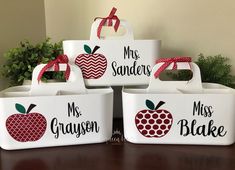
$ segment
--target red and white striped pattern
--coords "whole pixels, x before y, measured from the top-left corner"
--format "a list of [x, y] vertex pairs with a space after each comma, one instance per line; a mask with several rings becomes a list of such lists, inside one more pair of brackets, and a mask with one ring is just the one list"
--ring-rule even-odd
[[97, 79], [101, 77], [102, 77], [106, 70], [107, 66], [107, 61], [104, 55], [100, 54], [80, 54], [75, 60], [75, 64], [80, 67], [81, 71], [82, 69], [83, 77], [86, 79]]

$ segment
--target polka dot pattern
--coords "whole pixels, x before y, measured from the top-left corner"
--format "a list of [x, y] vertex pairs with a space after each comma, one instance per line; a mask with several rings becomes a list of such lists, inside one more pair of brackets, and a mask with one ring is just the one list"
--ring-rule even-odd
[[146, 137], [154, 137], [159, 138], [165, 136], [169, 131], [172, 125], [173, 121], [172, 115], [168, 111], [161, 109], [160, 109], [156, 111], [152, 110], [143, 110], [137, 113], [135, 120], [136, 126], [140, 133]]

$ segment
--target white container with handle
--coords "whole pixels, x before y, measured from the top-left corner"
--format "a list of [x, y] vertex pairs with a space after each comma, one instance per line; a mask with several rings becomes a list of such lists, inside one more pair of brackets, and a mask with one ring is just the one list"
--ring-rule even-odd
[[[71, 73], [67, 82], [43, 83], [36, 81], [40, 70], [46, 65], [39, 65], [34, 69], [32, 79], [32, 85], [12, 87], [0, 92], [0, 130], [1, 148], [8, 150], [34, 148], [55, 146], [70, 145], [84, 144], [105, 142], [110, 139], [112, 134], [113, 90], [110, 88], [102, 88], [86, 89], [83, 81], [82, 74], [79, 68], [71, 65]], [[60, 71], [65, 71], [66, 67], [66, 64], [60, 64]]]
[[[207, 145], [229, 145], [234, 143], [235, 137], [235, 109], [234, 105], [235, 101], [235, 93], [234, 89], [219, 84], [209, 83], [201, 83], [200, 71], [197, 65], [193, 63], [190, 63], [191, 66], [187, 63], [177, 63], [177, 69], [191, 69], [193, 76], [190, 81], [163, 81], [158, 78], [155, 78], [154, 73], [165, 63], [158, 63], [153, 69], [148, 88], [138, 89], [124, 87], [122, 92], [123, 96], [123, 107], [124, 133], [125, 137], [128, 141], [133, 143], [154, 144], [184, 144]], [[172, 69], [175, 63], [171, 63], [166, 69]]]
[[[85, 78], [85, 84], [89, 86], [102, 86], [111, 85], [115, 86], [120, 85], [141, 85], [148, 84], [149, 80], [150, 73], [152, 68], [155, 64], [156, 59], [160, 56], [160, 50], [161, 40], [134, 40], [133, 32], [130, 26], [127, 21], [123, 20], [120, 21], [120, 27], [124, 27], [125, 31], [124, 35], [118, 36], [107, 36], [98, 38], [97, 34], [97, 30], [102, 19], [96, 19], [92, 25], [91, 30], [90, 40], [69, 40], [63, 41], [63, 47], [64, 53], [68, 56], [70, 60], [70, 64], [78, 66], [82, 69], [84, 80]], [[113, 19], [112, 22], [116, 22]]]

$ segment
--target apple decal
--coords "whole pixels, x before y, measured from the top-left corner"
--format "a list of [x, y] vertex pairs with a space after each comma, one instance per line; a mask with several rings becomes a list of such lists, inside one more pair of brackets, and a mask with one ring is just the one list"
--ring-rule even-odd
[[75, 64], [82, 70], [83, 77], [86, 79], [97, 79], [101, 77], [102, 77], [106, 70], [107, 66], [107, 60], [105, 56], [101, 54], [97, 53], [94, 53], [100, 48], [99, 46], [95, 46], [93, 50], [88, 46], [86, 45], [84, 45], [84, 49], [86, 53], [78, 55], [75, 60]]
[[173, 118], [171, 113], [169, 111], [162, 109], [158, 109], [166, 102], [161, 101], [158, 103], [156, 107], [155, 107], [153, 102], [149, 100], [146, 100], [146, 106], [150, 109], [148, 110], [142, 110], [137, 113], [135, 117], [135, 123], [138, 130], [143, 136], [151, 138], [156, 137], [154, 138], [159, 138], [164, 136], [168, 133], [171, 128], [173, 122]]
[[37, 105], [33, 104], [30, 104], [29, 108], [26, 111], [24, 106], [20, 104], [16, 103], [15, 106], [17, 111], [21, 112], [12, 115], [7, 118], [6, 123], [6, 127], [9, 134], [17, 141], [21, 142], [36, 141], [40, 139], [44, 134], [46, 130], [47, 124], [45, 117], [42, 114], [38, 113], [30, 113], [30, 111]]

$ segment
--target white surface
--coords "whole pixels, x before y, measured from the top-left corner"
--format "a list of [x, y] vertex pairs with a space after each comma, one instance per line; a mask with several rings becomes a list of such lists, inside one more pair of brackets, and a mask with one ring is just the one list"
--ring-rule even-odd
[[[130, 25], [125, 21], [121, 20], [120, 24], [124, 27], [126, 31], [123, 36], [119, 36], [109, 37], [107, 36], [103, 39], [98, 39], [97, 34], [97, 28], [101, 20], [97, 19], [93, 24], [91, 28], [91, 40], [71, 40], [63, 41], [63, 47], [64, 53], [69, 57], [69, 61], [71, 65], [75, 65], [75, 58], [81, 54], [87, 54], [84, 50], [84, 45], [88, 45], [92, 49], [96, 46], [100, 46], [100, 49], [96, 53], [102, 54], [106, 57], [107, 61], [107, 68], [103, 76], [97, 79], [85, 79], [85, 84], [89, 86], [107, 86], [137, 85], [141, 85], [148, 84], [150, 75], [145, 74], [144, 72], [147, 72], [147, 68], [144, 69], [143, 67], [149, 67], [150, 72], [156, 61], [160, 56], [160, 52], [161, 40], [133, 40], [133, 32]], [[129, 74], [118, 75], [116, 74], [117, 70], [125, 69], [126, 67], [128, 71], [133, 71], [141, 70], [140, 74]], [[125, 53], [125, 49], [129, 52], [129, 56]], [[135, 54], [136, 52], [137, 56]]]
[[[139, 85], [148, 84], [149, 80], [149, 76], [145, 75], [146, 74], [141, 73], [141, 75], [137, 75], [131, 74], [129, 77], [127, 74], [123, 75], [118, 75], [114, 76], [115, 72], [117, 72], [117, 67], [132, 67], [136, 61], [136, 66], [142, 67], [141, 65], [153, 67], [156, 61], [160, 56], [160, 40], [119, 40], [121, 41], [113, 40], [101, 40], [97, 41], [83, 40], [70, 40], [66, 41], [63, 41], [63, 46], [64, 52], [69, 58], [71, 65], [75, 65], [75, 61], [76, 57], [80, 54], [85, 54], [84, 47], [85, 44], [93, 48], [97, 45], [101, 48], [96, 52], [102, 54], [106, 57], [107, 61], [107, 68], [103, 76], [98, 79], [84, 79], [86, 85], [91, 86], [116, 85], [114, 86], [123, 85]], [[124, 59], [124, 47], [128, 48], [129, 45], [130, 50], [138, 50], [139, 57], [137, 60], [130, 57], [128, 60], [128, 58]], [[116, 62], [116, 66], [112, 67], [112, 63]], [[135, 67], [135, 72], [137, 69]]]
[[[112, 134], [113, 104], [113, 91], [110, 87], [105, 88], [85, 89], [84, 83], [81, 81], [78, 83], [76, 88], [70, 85], [66, 86], [63, 84], [52, 83], [50, 87], [54, 86], [54, 90], [45, 86], [45, 95], [41, 95], [31, 96], [31, 87], [35, 85], [29, 86], [22, 86], [12, 87], [0, 92], [0, 130], [1, 148], [9, 150], [18, 149], [33, 148], [53, 146], [70, 145], [96, 143], [104, 142], [110, 139]], [[16, 102], [22, 105], [26, 108], [31, 104], [36, 104], [36, 107], [30, 113], [40, 113], [46, 118], [47, 126], [45, 133], [39, 140], [32, 142], [19, 142], [11, 137], [6, 128], [6, 121], [9, 116], [17, 113], [15, 106]], [[73, 134], [69, 133], [63, 135], [59, 123], [63, 123], [65, 126], [70, 123], [76, 127], [83, 124], [88, 121], [91, 122], [96, 122], [99, 129], [97, 133], [91, 131], [76, 137], [77, 133]], [[80, 115], [72, 115], [71, 110], [69, 112], [69, 104], [71, 108], [73, 103]], [[56, 130], [58, 128], [59, 136], [57, 139], [52, 129]], [[53, 117], [58, 120], [57, 124], [53, 123]], [[86, 91], [79, 91], [80, 88]], [[34, 75], [37, 75], [37, 70]], [[81, 131], [84, 131], [81, 126]], [[78, 67], [74, 69], [78, 69]]]
[[[123, 27], [125, 30], [125, 34], [121, 36], [108, 36], [102, 37], [103, 36], [99, 37], [103, 40], [105, 39], [106, 40], [133, 40], [134, 38], [133, 31], [131, 27], [128, 22], [124, 20], [120, 20], [120, 24], [119, 27]], [[96, 19], [93, 23], [91, 27], [90, 40], [96, 41], [101, 40], [97, 37], [97, 33], [98, 27], [99, 25], [102, 20], [100, 19]], [[112, 20], [113, 25], [115, 24], [116, 20]]]
[[[39, 95], [56, 95], [59, 90], [63, 90], [70, 91], [78, 93], [85, 93], [86, 91], [84, 81], [82, 77], [82, 73], [78, 66], [77, 67], [70, 65], [70, 75], [68, 80], [66, 81], [68, 82], [58, 82], [42, 83], [37, 80], [39, 74], [42, 69], [46, 64], [40, 64], [33, 70], [32, 77], [32, 81], [31, 90], [30, 92], [32, 96]], [[67, 66], [66, 64], [59, 64], [59, 67], [60, 71], [65, 71]], [[50, 68], [50, 69], [46, 71], [53, 71], [54, 68]]]
[[[202, 89], [201, 78], [200, 74], [200, 70], [198, 66], [194, 63], [182, 62], [179, 63], [177, 63], [177, 70], [191, 70], [193, 74], [191, 80], [187, 81], [161, 81], [158, 76], [158, 78], [155, 78], [154, 73], [165, 63], [159, 63], [154, 66], [152, 70], [152, 75], [151, 73], [149, 85], [147, 90], [150, 92], [168, 93], [175, 92], [179, 92], [179, 89], [188, 89], [197, 91], [201, 91]], [[166, 70], [172, 70], [173, 66], [173, 63], [166, 68]]]
[[[187, 84], [184, 86], [177, 84], [174, 88], [174, 82], [163, 82], [166, 84], [158, 84], [159, 81], [155, 79], [155, 83], [153, 78], [150, 83], [151, 91], [147, 88], [142, 88], [136, 89], [124, 87], [122, 92], [123, 98], [123, 109], [124, 131], [125, 138], [129, 141], [133, 143], [158, 144], [183, 144], [218, 145], [229, 145], [234, 143], [235, 137], [235, 123], [235, 112], [234, 105], [235, 99], [234, 97], [235, 93], [234, 89], [229, 88], [225, 86], [217, 84], [203, 83], [200, 90], [198, 90], [187, 88]], [[164, 109], [169, 111], [172, 115], [173, 119], [173, 123], [169, 131], [165, 136], [158, 138], [148, 138], [142, 135], [138, 130], [135, 123], [135, 117], [138, 112], [142, 110], [148, 109], [145, 104], [147, 99], [152, 101], [156, 105], [159, 101], [163, 101], [166, 103], [158, 109]], [[210, 128], [209, 126], [209, 122], [213, 122], [214, 130], [216, 127], [216, 132], [220, 129], [224, 135], [215, 137], [211, 134], [207, 134]], [[201, 131], [204, 125], [206, 137], [200, 134], [192, 135], [192, 122], [195, 121], [194, 130], [199, 127], [198, 131]], [[212, 112], [211, 116], [206, 115], [206, 111], [209, 107]], [[187, 120], [188, 124], [180, 124], [186, 120]], [[196, 110], [193, 105], [200, 106]], [[188, 135], [186, 135], [186, 131], [190, 131]], [[159, 91], [160, 86], [162, 91]], [[183, 129], [181, 134], [181, 128]]]

